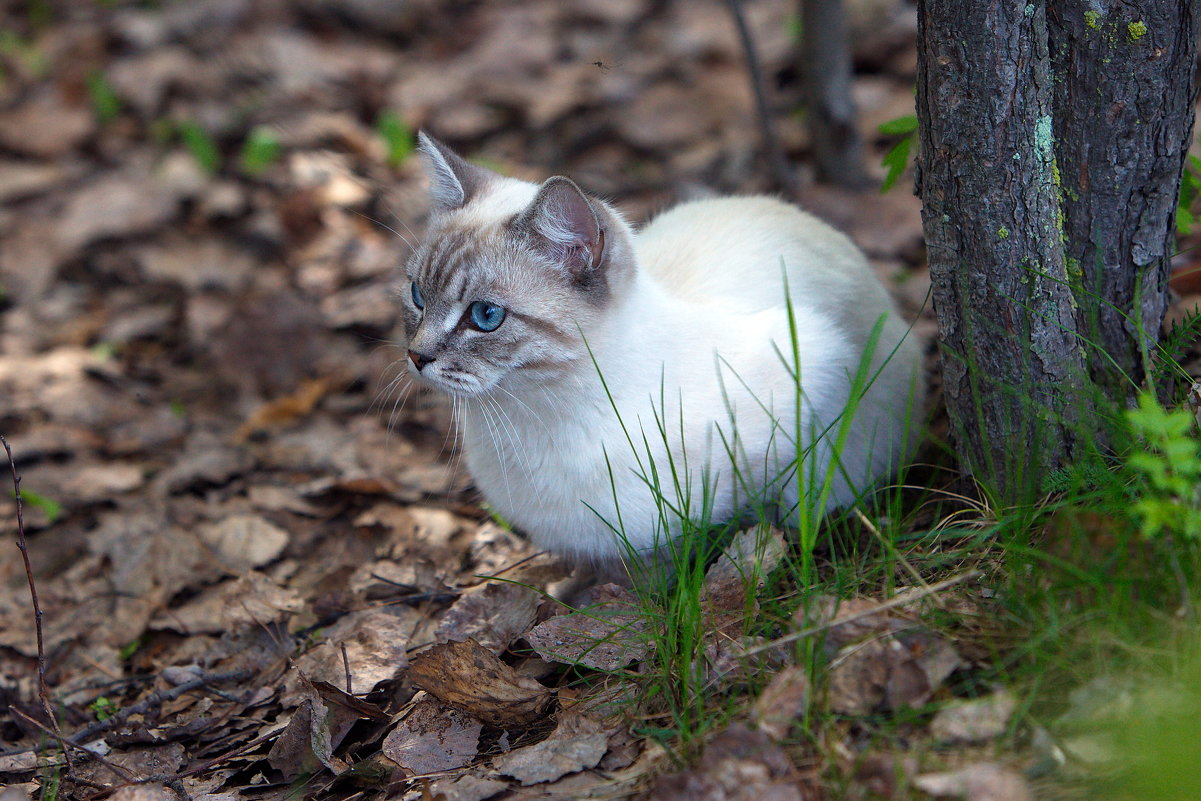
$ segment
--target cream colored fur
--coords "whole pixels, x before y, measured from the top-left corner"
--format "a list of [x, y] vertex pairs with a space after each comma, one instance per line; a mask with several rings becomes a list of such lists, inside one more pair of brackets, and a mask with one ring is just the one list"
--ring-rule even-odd
[[[871, 329], [882, 315], [887, 316], [872, 367], [880, 370], [855, 417], [830, 496], [833, 507], [843, 506], [895, 470], [906, 451], [904, 435], [916, 433], [921, 409], [920, 348], [862, 256], [846, 237], [792, 206], [764, 196], [707, 200], [684, 204], [659, 217], [633, 238], [637, 263], [632, 285], [617, 294], [597, 323], [584, 332], [592, 358], [579, 361], [573, 375], [541, 386], [516, 378], [488, 404], [464, 404], [466, 462], [480, 490], [501, 515], [524, 530], [541, 547], [597, 560], [619, 558], [626, 548], [614, 529], [636, 550], [649, 551], [680, 529], [670, 512], [664, 532], [660, 504], [647, 484], [656, 472], [666, 502], [679, 508], [675, 484], [684, 485], [690, 514], [721, 522], [777, 493], [785, 510], [798, 503], [796, 480], [773, 480], [788, 473], [797, 453], [796, 386], [790, 371], [793, 359], [784, 283], [786, 275], [796, 326], [803, 395], [800, 451], [810, 447], [828, 425], [836, 427]], [[825, 477], [833, 431], [805, 459], [805, 476]], [[495, 206], [481, 198], [478, 214], [529, 201], [533, 194], [511, 186], [498, 193]]]

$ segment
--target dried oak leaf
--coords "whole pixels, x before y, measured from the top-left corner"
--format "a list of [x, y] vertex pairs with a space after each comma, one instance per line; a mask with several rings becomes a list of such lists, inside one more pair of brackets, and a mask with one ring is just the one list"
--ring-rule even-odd
[[559, 780], [562, 776], [595, 767], [608, 750], [608, 734], [598, 722], [581, 714], [565, 715], [559, 724], [545, 740], [533, 745], [519, 748], [494, 760], [493, 764], [499, 773], [517, 778], [523, 786]]
[[526, 727], [545, 718], [555, 701], [555, 693], [533, 679], [519, 675], [490, 651], [470, 640], [436, 645], [413, 658], [408, 674], [413, 683], [445, 703], [471, 714], [491, 726], [504, 729]]
[[464, 713], [429, 699], [419, 701], [383, 742], [382, 750], [385, 756], [413, 775], [419, 775], [460, 768], [470, 764], [477, 755], [482, 724]]
[[645, 635], [646, 623], [629, 591], [614, 584], [606, 584], [591, 590], [584, 599], [586, 606], [576, 613], [555, 616], [534, 627], [525, 636], [537, 653], [545, 660], [569, 664], [578, 664], [600, 670], [614, 670], [644, 658], [651, 644]]

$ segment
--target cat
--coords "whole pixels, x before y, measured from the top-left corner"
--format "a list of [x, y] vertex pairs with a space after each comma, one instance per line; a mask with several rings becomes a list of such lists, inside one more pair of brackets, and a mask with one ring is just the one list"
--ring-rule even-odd
[[[753, 507], [776, 504], [784, 518], [846, 506], [897, 468], [916, 434], [922, 406], [921, 348], [862, 255], [846, 236], [795, 207], [766, 196], [707, 199], [677, 205], [636, 233], [614, 208], [560, 175], [537, 184], [502, 176], [464, 160], [444, 144], [421, 132], [418, 147], [430, 180], [432, 212], [428, 230], [407, 263], [399, 290], [410, 375], [452, 396], [459, 420], [467, 468], [490, 506], [540, 547], [596, 566], [659, 553], [687, 516], [725, 522]], [[835, 444], [854, 380], [862, 364], [866, 386], [836, 461]]]

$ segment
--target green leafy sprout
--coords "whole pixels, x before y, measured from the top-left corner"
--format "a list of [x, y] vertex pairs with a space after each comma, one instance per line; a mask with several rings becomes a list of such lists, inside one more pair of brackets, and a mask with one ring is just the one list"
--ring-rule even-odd
[[411, 127], [396, 113], [392, 111], [384, 111], [379, 117], [376, 124], [376, 130], [384, 142], [387, 149], [387, 163], [394, 168], [398, 167], [406, 161], [415, 149], [415, 138]]
[[122, 101], [103, 73], [99, 71], [93, 71], [86, 77], [87, 90], [93, 111], [98, 121], [102, 124], [112, 123], [120, 114], [122, 109]]
[[905, 115], [884, 123], [878, 127], [879, 133], [888, 136], [897, 136], [901, 137], [884, 156], [881, 163], [888, 171], [881, 185], [881, 194], [890, 190], [896, 183], [908, 164], [918, 129], [918, 121], [916, 115]]
[[205, 172], [214, 175], [221, 167], [221, 155], [216, 141], [206, 130], [193, 120], [183, 120], [177, 124], [176, 129], [179, 137], [185, 147]]
[[1139, 396], [1139, 406], [1126, 412], [1127, 423], [1142, 442], [1142, 448], [1130, 454], [1126, 462], [1128, 469], [1135, 475], [1139, 496], [1131, 507], [1131, 514], [1139, 522], [1142, 535], [1147, 538], [1162, 536], [1165, 532], [1174, 533], [1193, 541], [1201, 541], [1201, 443], [1198, 439], [1193, 416], [1187, 409], [1165, 410], [1149, 392]]
[[243, 172], [251, 176], [257, 176], [279, 160], [282, 150], [281, 142], [269, 129], [263, 126], [256, 126], [249, 134], [242, 147], [239, 160]]

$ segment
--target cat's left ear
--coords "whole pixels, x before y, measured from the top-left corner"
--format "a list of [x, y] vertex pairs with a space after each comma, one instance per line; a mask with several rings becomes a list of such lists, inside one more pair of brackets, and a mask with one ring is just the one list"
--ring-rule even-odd
[[441, 213], [460, 208], [477, 195], [493, 176], [491, 172], [468, 162], [456, 154], [451, 148], [422, 131], [418, 133], [418, 151], [422, 157], [431, 183], [430, 189], [434, 212]]
[[547, 250], [549, 256], [577, 277], [581, 277], [600, 265], [604, 252], [604, 231], [594, 205], [576, 184], [566, 177], [557, 176], [549, 179], [542, 184], [533, 202], [518, 218], [515, 225]]

